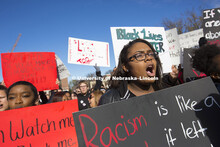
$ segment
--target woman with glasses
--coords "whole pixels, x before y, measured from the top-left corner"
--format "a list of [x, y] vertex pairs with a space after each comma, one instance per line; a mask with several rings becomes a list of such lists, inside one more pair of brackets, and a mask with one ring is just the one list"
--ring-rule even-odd
[[120, 54], [119, 58], [119, 62], [117, 67], [115, 71], [113, 72], [110, 83], [110, 90], [105, 93], [101, 98], [99, 102], [99, 105], [110, 103], [117, 101], [123, 100], [137, 96], [139, 96], [150, 93], [163, 88], [177, 84], [178, 71], [173, 65], [172, 69], [173, 71], [169, 75], [164, 77], [166, 79], [162, 79], [162, 66], [159, 57], [157, 53], [153, 47], [148, 41], [141, 39], [137, 39], [132, 41], [125, 45]]

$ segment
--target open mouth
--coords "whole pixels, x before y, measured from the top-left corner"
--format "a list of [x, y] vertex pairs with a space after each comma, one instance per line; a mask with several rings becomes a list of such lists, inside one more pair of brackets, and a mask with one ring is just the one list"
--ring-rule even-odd
[[147, 67], [146, 71], [148, 76], [152, 77], [156, 75], [155, 74], [154, 66], [155, 65], [151, 64]]
[[0, 104], [0, 108], [4, 107], [3, 106], [3, 104]]

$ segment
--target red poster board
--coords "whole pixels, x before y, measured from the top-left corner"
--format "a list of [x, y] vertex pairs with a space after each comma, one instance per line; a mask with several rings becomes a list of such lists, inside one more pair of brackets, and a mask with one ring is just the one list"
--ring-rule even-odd
[[57, 69], [55, 57], [55, 53], [51, 52], [23, 52], [19, 53], [2, 53], [1, 55], [2, 71], [3, 78], [6, 85], [8, 87], [15, 82], [20, 81], [26, 81], [30, 82], [36, 87], [38, 91], [49, 90], [57, 89], [60, 87], [56, 84], [57, 74]]
[[71, 101], [58, 102], [50, 104], [46, 104], [38, 106], [29, 107], [11, 110], [5, 111], [0, 112], [1, 121], [0, 122], [0, 146], [3, 147], [63, 147], [69, 146], [74, 147], [78, 147], [78, 145], [72, 113], [78, 111], [78, 104], [77, 100], [69, 100]]

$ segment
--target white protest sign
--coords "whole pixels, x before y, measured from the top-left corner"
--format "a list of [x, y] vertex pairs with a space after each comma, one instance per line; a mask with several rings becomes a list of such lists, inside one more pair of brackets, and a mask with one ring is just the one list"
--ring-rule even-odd
[[166, 38], [168, 42], [169, 51], [171, 59], [171, 61], [173, 65], [177, 65], [177, 67], [180, 63], [180, 46], [179, 39], [178, 35], [177, 30], [176, 28], [168, 30], [166, 32]]
[[61, 59], [55, 54], [56, 60], [58, 71], [59, 76], [60, 80], [67, 78], [70, 76], [70, 73], [66, 67], [63, 63]]
[[196, 30], [190, 32], [184, 33], [179, 35], [179, 39], [180, 47], [183, 48], [192, 48], [197, 47], [199, 46], [199, 42], [198, 44], [200, 38], [203, 37], [203, 29], [200, 29]]
[[[116, 66], [118, 65], [118, 61], [120, 53], [124, 46], [125, 45], [131, 41], [138, 38], [144, 39], [151, 43], [156, 51], [159, 53], [159, 57], [160, 56], [164, 53], [169, 51], [165, 34], [165, 31], [163, 27], [111, 27], [111, 32], [113, 44], [115, 59]], [[163, 71], [165, 73], [171, 72], [171, 68], [172, 64], [168, 65], [167, 64], [171, 63], [171, 59], [169, 55], [170, 54], [168, 54], [162, 55], [166, 58], [161, 59], [161, 62], [165, 64], [164, 65], [169, 66], [169, 68], [165, 68], [163, 65]]]
[[88, 40], [80, 39], [69, 37], [68, 48], [68, 63], [77, 64], [95, 66], [93, 65], [97, 64], [97, 66], [110, 67], [109, 50], [109, 44], [105, 42], [94, 41]]
[[200, 38], [203, 37], [203, 29], [197, 29], [199, 30], [195, 30], [190, 32], [184, 33], [179, 35], [179, 40], [181, 51], [181, 56], [180, 61], [182, 66], [183, 64], [183, 51], [184, 53], [183, 49], [186, 48], [198, 48], [199, 44], [199, 42], [198, 44]]

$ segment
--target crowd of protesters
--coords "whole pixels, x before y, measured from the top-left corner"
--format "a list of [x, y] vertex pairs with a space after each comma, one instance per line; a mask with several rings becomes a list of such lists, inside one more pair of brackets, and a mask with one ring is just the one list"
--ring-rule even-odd
[[[182, 76], [183, 68], [174, 66], [171, 66], [172, 72], [168, 74], [163, 74], [162, 67], [158, 54], [151, 44], [147, 41], [142, 39], [136, 39], [125, 45], [120, 54], [119, 58], [119, 62], [111, 74], [111, 76], [122, 77], [132, 77], [138, 80], [113, 80], [111, 77], [108, 84], [108, 89], [104, 86], [101, 80], [96, 80], [96, 85], [90, 89], [87, 81], [79, 81], [77, 88], [73, 89], [71, 91], [56, 90], [52, 90], [48, 93], [43, 91], [37, 91], [36, 87], [31, 83], [26, 81], [18, 81], [8, 87], [4, 86], [4, 82], [0, 86], [0, 111], [1, 111], [45, 104], [70, 100], [77, 99], [79, 110], [82, 110], [96, 107], [103, 104], [112, 103], [116, 101], [120, 101], [151, 93], [161, 89], [181, 84], [184, 81]], [[220, 48], [215, 45], [209, 45], [204, 37], [199, 40], [199, 49], [195, 49], [194, 55], [192, 59], [192, 66], [197, 70], [204, 73], [212, 78], [218, 90], [220, 91]], [[99, 66], [94, 66], [96, 70], [96, 76], [101, 78], [101, 72]], [[140, 80], [139, 77], [147, 77], [149, 78]]]

